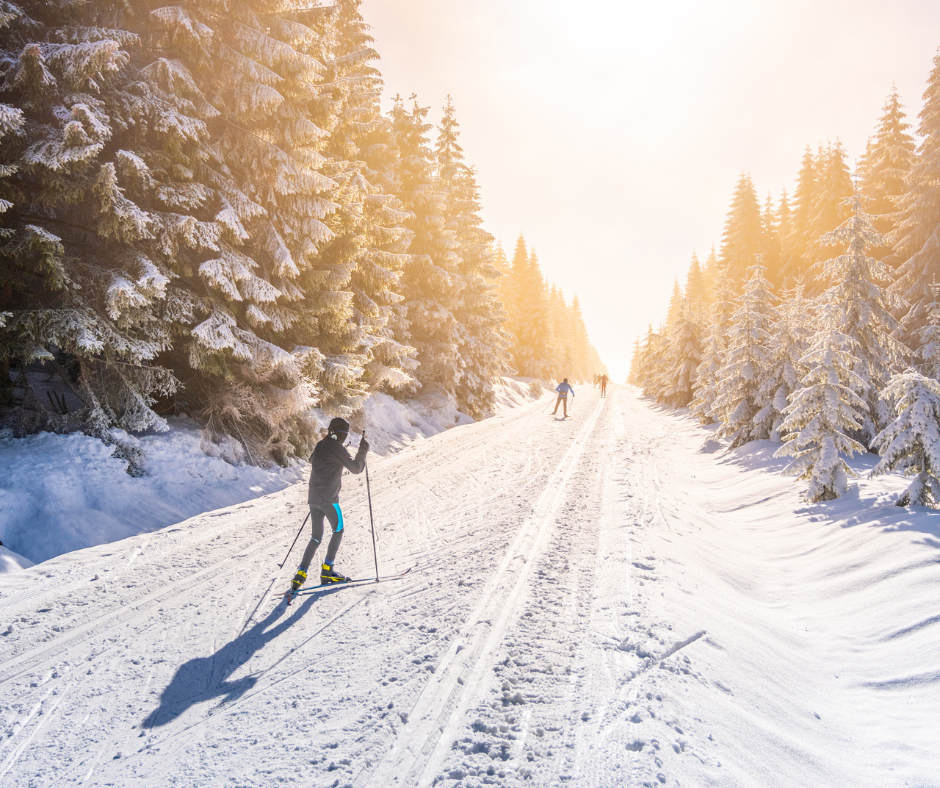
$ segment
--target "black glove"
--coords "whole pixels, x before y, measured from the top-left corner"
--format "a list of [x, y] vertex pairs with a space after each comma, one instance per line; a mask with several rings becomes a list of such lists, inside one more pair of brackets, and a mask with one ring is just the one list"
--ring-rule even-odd
[[370, 445], [364, 437], [360, 440], [359, 449], [360, 452], [369, 452]]

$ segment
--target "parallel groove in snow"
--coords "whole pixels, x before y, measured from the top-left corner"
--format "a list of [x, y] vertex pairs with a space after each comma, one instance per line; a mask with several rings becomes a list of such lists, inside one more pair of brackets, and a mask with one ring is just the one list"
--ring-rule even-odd
[[[132, 619], [142, 607], [160, 604], [180, 595], [217, 581], [221, 565], [240, 560], [230, 558], [225, 561], [211, 565], [155, 591], [145, 590], [119, 607], [71, 628], [68, 632], [48, 643], [4, 661], [0, 675], [0, 686], [35, 668], [39, 665], [55, 657], [90, 635], [98, 636]], [[239, 555], [245, 552], [250, 552], [268, 543], [269, 539], [256, 539], [235, 551]]]
[[397, 741], [371, 774], [361, 773], [356, 784], [383, 788], [394, 784], [406, 785], [416, 778], [418, 786], [428, 786], [433, 783], [436, 772], [450, 748], [465, 714], [475, 697], [495, 650], [504, 637], [520, 601], [520, 592], [528, 580], [532, 568], [552, 529], [556, 513], [567, 492], [566, 485], [581, 458], [585, 444], [593, 431], [605, 401], [600, 399], [595, 409], [549, 479], [530, 516], [519, 531], [490, 580], [477, 607], [454, 639], [430, 680], [419, 696]]

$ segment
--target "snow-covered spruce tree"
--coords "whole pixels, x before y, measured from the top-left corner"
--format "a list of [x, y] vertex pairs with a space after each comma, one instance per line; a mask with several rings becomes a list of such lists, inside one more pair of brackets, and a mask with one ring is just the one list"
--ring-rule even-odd
[[[203, 408], [211, 431], [238, 435], [257, 453], [281, 462], [291, 453], [304, 452], [317, 437], [315, 423], [309, 412], [311, 405], [332, 402], [361, 372], [361, 366], [345, 367], [343, 355], [333, 352], [330, 359], [313, 343], [327, 332], [310, 333], [310, 325], [300, 326], [297, 320], [315, 314], [319, 325], [337, 326], [350, 319], [350, 293], [344, 289], [349, 270], [320, 259], [320, 247], [333, 237], [323, 220], [337, 207], [330, 198], [338, 185], [321, 173], [325, 161], [320, 151], [332, 99], [321, 91], [324, 44], [315, 27], [328, 11], [303, 0], [242, 0], [234, 5], [221, 0], [185, 8], [191, 19], [213, 28], [214, 74], [200, 73], [212, 86], [226, 122], [216, 142], [240, 191], [265, 212], [251, 223], [243, 248], [234, 256], [225, 247], [219, 257], [202, 265], [211, 284], [224, 286], [241, 264], [252, 275], [238, 281], [237, 291], [214, 293], [213, 314], [192, 332], [195, 337], [214, 337], [217, 327], [229, 321], [251, 336], [251, 357], [245, 363], [226, 365], [227, 382]], [[217, 349], [212, 341], [194, 345], [194, 358], [215, 362]], [[161, 18], [174, 12], [161, 8]], [[172, 30], [181, 36], [178, 22]]]
[[782, 280], [792, 284], [797, 281], [807, 281], [812, 260], [811, 249], [816, 238], [812, 233], [812, 224], [819, 193], [819, 168], [811, 147], [807, 146], [802, 159], [793, 198], [792, 211], [790, 219], [790, 230], [783, 242], [785, 251], [783, 255], [782, 270]]
[[[396, 198], [381, 191], [381, 176], [364, 160], [367, 147], [372, 149], [385, 130], [379, 106], [382, 79], [372, 64], [378, 57], [359, 10], [360, 0], [343, 0], [333, 6], [331, 14], [311, 17], [319, 48], [313, 52], [325, 67], [318, 89], [320, 99], [310, 104], [313, 121], [327, 132], [318, 151], [326, 158], [320, 170], [338, 185], [329, 195], [338, 208], [323, 219], [333, 236], [320, 243], [315, 265], [301, 275], [300, 284], [311, 296], [292, 335], [298, 345], [313, 345], [324, 355], [322, 379], [330, 378], [333, 384], [325, 388], [319, 405], [328, 413], [347, 416], [359, 406], [370, 388], [392, 390], [411, 384], [409, 347], [395, 340], [392, 332], [395, 306], [402, 298], [397, 292], [405, 257], [390, 250], [405, 233], [396, 225], [406, 218]], [[336, 308], [336, 299], [346, 299], [346, 308]]]
[[858, 192], [846, 201], [851, 213], [841, 227], [826, 234], [821, 240], [821, 245], [844, 246], [846, 253], [817, 265], [819, 279], [830, 284], [819, 301], [836, 305], [843, 316], [840, 328], [855, 344], [855, 352], [858, 362], [854, 370], [864, 386], [855, 392], [866, 400], [867, 408], [859, 438], [867, 445], [890, 419], [890, 406], [879, 396], [893, 372], [903, 364], [906, 350], [894, 337], [898, 326], [893, 314], [901, 309], [903, 302], [883, 286], [892, 281], [890, 269], [881, 261], [869, 256], [868, 250], [884, 245], [884, 237], [873, 229], [870, 217], [863, 210]]
[[521, 297], [528, 266], [528, 252], [524, 237], [521, 233], [516, 242], [507, 274], [500, 284], [500, 290], [501, 300], [507, 312], [507, 320], [504, 327], [510, 337], [511, 347], [510, 352], [515, 364], [515, 354], [514, 349], [519, 343], [519, 337], [521, 329]]
[[779, 249], [779, 259], [778, 290], [793, 286], [795, 280], [788, 274], [789, 263], [794, 253], [793, 245], [794, 241], [793, 232], [793, 213], [786, 188], [783, 189], [776, 211], [774, 221]]
[[798, 390], [790, 396], [790, 403], [784, 411], [785, 418], [778, 431], [785, 443], [774, 455], [778, 457], [789, 456], [794, 458], [783, 472], [809, 482], [806, 498], [811, 502], [833, 500], [846, 492], [849, 477], [856, 474], [840, 456], [866, 452], [866, 448], [851, 436], [860, 431], [868, 409], [866, 402], [856, 392], [865, 392], [865, 382], [853, 371], [860, 361], [854, 354], [856, 347], [854, 340], [839, 330], [844, 315], [838, 304], [824, 303], [820, 306], [819, 327], [811, 342], [810, 350], [800, 361], [809, 369]]
[[924, 105], [919, 115], [918, 134], [921, 140], [907, 182], [907, 188], [901, 200], [901, 220], [893, 257], [901, 261], [896, 282], [891, 288], [910, 304], [910, 309], [903, 321], [903, 338], [911, 338], [925, 322], [927, 306], [930, 302], [929, 285], [940, 276], [940, 50], [935, 57], [924, 96]]
[[[12, 237], [13, 231], [6, 226], [6, 217], [1, 216], [12, 208], [16, 193], [7, 179], [16, 174], [18, 151], [14, 141], [19, 138], [24, 126], [23, 111], [0, 101], [0, 244]], [[10, 356], [0, 351], [0, 413], [12, 405], [12, 390], [10, 374]], [[13, 305], [13, 282], [5, 268], [0, 268], [0, 331], [12, 314], [1, 311], [5, 306], [10, 309]], [[0, 15], [0, 32], [15, 20], [18, 9], [12, 6]]]
[[935, 380], [940, 380], [940, 285], [932, 282], [930, 289], [932, 299], [926, 310], [926, 322], [917, 335], [919, 342], [916, 354], [922, 361], [918, 369], [921, 373]]
[[782, 246], [780, 229], [777, 222], [777, 211], [774, 206], [772, 196], [768, 193], [764, 206], [761, 212], [761, 226], [760, 245], [761, 261], [767, 270], [767, 278], [774, 290], [778, 292], [783, 282], [782, 261]]
[[666, 343], [662, 329], [655, 333], [650, 324], [643, 342], [642, 353], [642, 360], [638, 372], [641, 386], [645, 395], [655, 397], [658, 401], [662, 396], [664, 392], [663, 387]]
[[899, 262], [892, 256], [894, 237], [900, 222], [900, 202], [906, 190], [906, 181], [915, 159], [915, 141], [908, 131], [909, 127], [896, 88], [892, 90], [886, 101], [883, 114], [866, 153], [859, 163], [861, 193], [868, 197], [865, 208], [872, 217], [873, 228], [885, 237], [885, 245], [872, 251], [872, 256], [882, 260], [895, 268]]
[[885, 399], [895, 403], [896, 417], [872, 440], [872, 446], [878, 449], [881, 459], [869, 475], [874, 476], [901, 468], [906, 476], [915, 476], [914, 480], [898, 499], [897, 506], [940, 504], [940, 382], [911, 369], [893, 376], [883, 393]]
[[479, 193], [474, 172], [465, 162], [462, 148], [457, 142], [459, 131], [452, 100], [448, 97], [439, 131], [435, 152], [439, 183], [446, 193], [445, 227], [453, 233], [457, 246], [455, 251], [459, 258], [456, 270], [463, 287], [454, 313], [459, 325], [458, 352], [465, 366], [464, 373], [455, 390], [458, 406], [476, 419], [491, 411], [495, 403], [495, 380], [508, 369], [509, 337], [501, 330], [507, 315], [498, 299], [496, 282], [501, 274], [494, 264], [493, 237], [483, 229]]
[[690, 410], [702, 424], [710, 424], [716, 421], [712, 413], [712, 407], [718, 391], [718, 374], [723, 365], [722, 360], [725, 352], [724, 343], [724, 335], [714, 319], [709, 324], [703, 346], [701, 359], [696, 371], [693, 383], [694, 389], [694, 395], [689, 404]]
[[[173, 286], [188, 299], [187, 330], [181, 331], [168, 358], [184, 382], [183, 408], [205, 418], [209, 438], [232, 434], [245, 446], [248, 461], [263, 463], [305, 451], [315, 437], [315, 423], [307, 413], [328, 385], [321, 379], [323, 354], [310, 345], [298, 345], [287, 335], [304, 309], [307, 295], [297, 282], [317, 254], [316, 243], [330, 237], [321, 219], [335, 206], [321, 194], [335, 185], [317, 171], [323, 159], [316, 149], [324, 132], [311, 121], [312, 105], [321, 100], [315, 85], [322, 67], [310, 53], [320, 45], [316, 31], [301, 20], [307, 5], [296, 3], [289, 7], [261, 1], [230, 4], [210, 1], [196, 5], [159, 7], [128, 5], [129, 13], [147, 36], [144, 52], [154, 60], [143, 71], [144, 80], [136, 85], [144, 100], [162, 99], [173, 113], [165, 120], [137, 126], [138, 139], [145, 129], [163, 142], [141, 153], [127, 175], [129, 193], [154, 202], [154, 244], [168, 259]], [[200, 123], [186, 121], [193, 111], [207, 116]]]
[[678, 277], [675, 277], [673, 286], [667, 311], [666, 320], [667, 332], [669, 326], [673, 324], [678, 318], [682, 310], [683, 292], [679, 282]]
[[730, 438], [730, 448], [735, 448], [753, 440], [768, 437], [755, 432], [754, 418], [762, 407], [759, 391], [759, 386], [767, 364], [773, 306], [776, 298], [770, 291], [768, 282], [764, 277], [764, 267], [758, 264], [748, 267], [749, 276], [744, 291], [737, 299], [739, 306], [733, 316], [723, 366], [718, 372], [718, 390], [710, 412], [720, 421], [719, 436]]
[[637, 386], [641, 386], [642, 350], [642, 342], [641, 337], [638, 333], [634, 340], [629, 371], [627, 381], [630, 385]]
[[571, 317], [570, 340], [574, 362], [573, 375], [574, 379], [584, 381], [591, 379], [598, 366], [598, 358], [595, 350], [591, 344], [589, 334], [584, 319], [579, 296], [575, 292], [569, 309]]
[[704, 269], [698, 259], [694, 251], [686, 279], [685, 292], [689, 299], [691, 312], [695, 321], [703, 325], [707, 322], [707, 318], [711, 301], [711, 293]]
[[567, 376], [566, 372], [572, 370], [575, 365], [574, 328], [570, 309], [560, 288], [552, 285], [548, 297], [552, 336], [554, 341], [552, 377]]
[[410, 216], [404, 224], [413, 234], [403, 280], [404, 304], [410, 326], [410, 342], [417, 350], [418, 367], [416, 377], [422, 387], [438, 386], [454, 397], [457, 385], [464, 373], [465, 365], [459, 355], [460, 328], [455, 316], [463, 286], [458, 271], [460, 260], [456, 252], [457, 244], [453, 230], [447, 228], [444, 215], [447, 207], [445, 191], [435, 175], [435, 167], [427, 136], [431, 127], [426, 121], [428, 109], [420, 106], [412, 95], [412, 110], [406, 109], [401, 98], [396, 95], [390, 115], [399, 156], [396, 168], [398, 187], [397, 195]]
[[[820, 150], [817, 159], [817, 194], [810, 229], [813, 240], [808, 255], [814, 264], [824, 262], [831, 254], [830, 246], [835, 240], [827, 234], [841, 226], [852, 215], [849, 200], [855, 192], [851, 175], [847, 164], [845, 151], [838, 139], [835, 144]], [[829, 287], [832, 282], [825, 277], [825, 271], [817, 270], [815, 276], [806, 280], [808, 294], [812, 296], [817, 295]]]
[[[135, 431], [166, 426], [153, 407], [157, 398], [174, 393], [178, 381], [158, 357], [170, 347], [174, 330], [191, 319], [192, 298], [170, 285], [172, 251], [163, 247], [162, 216], [131, 192], [135, 180], [149, 180], [158, 192], [170, 175], [150, 173], [140, 154], [164, 146], [158, 138], [172, 128], [178, 141], [176, 163], [186, 171], [192, 160], [214, 160], [205, 147], [205, 121], [215, 112], [181, 87], [179, 100], [152, 82], [160, 63], [149, 62], [137, 35], [122, 25], [124, 5], [51, 2], [14, 5], [6, 2], [0, 13], [0, 98], [7, 108], [3, 113], [4, 232], [0, 236], [0, 310], [11, 315], [0, 332], [0, 356], [4, 378], [13, 364], [19, 396], [6, 401], [18, 430], [81, 428], [111, 443], [110, 426]], [[39, 365], [59, 378], [62, 389], [72, 392], [52, 410], [31, 391], [30, 371]], [[177, 234], [203, 237], [190, 205], [186, 214], [177, 216]]]
[[[397, 196], [401, 189], [400, 154], [391, 118], [378, 114], [374, 123], [367, 125], [365, 138], [359, 142], [361, 154], [366, 167], [363, 173], [375, 191], [363, 205], [364, 213], [376, 215], [373, 224], [375, 254], [366, 258], [375, 266], [361, 263], [354, 272], [352, 281], [354, 292], [362, 291], [367, 299], [380, 306], [385, 324], [381, 339], [370, 350], [373, 361], [367, 364], [366, 376], [371, 386], [390, 394], [401, 395], [415, 392], [420, 387], [415, 374], [418, 367], [417, 350], [410, 345], [410, 324], [403, 295], [403, 273], [412, 257], [407, 253], [415, 233], [406, 226], [412, 215], [406, 210]], [[386, 272], [394, 272], [395, 281], [388, 280]]]
[[[520, 289], [518, 331], [512, 351], [514, 360], [514, 365], [521, 375], [539, 378], [547, 378], [552, 374], [553, 366], [551, 355], [552, 332], [546, 284], [538, 260], [535, 249], [529, 251], [526, 266], [519, 281]], [[574, 337], [577, 344], [576, 360], [581, 348], [580, 337]], [[576, 378], [577, 372], [568, 377]], [[577, 330], [576, 322], [573, 329]]]
[[695, 374], [702, 358], [701, 327], [694, 314], [690, 296], [687, 291], [683, 296], [679, 313], [674, 322], [669, 327], [665, 364], [667, 368], [666, 375], [667, 388], [664, 393], [665, 401], [675, 408], [687, 406], [692, 401]]
[[710, 269], [714, 272], [713, 299], [710, 316], [703, 345], [701, 361], [695, 373], [694, 386], [695, 395], [689, 406], [693, 414], [704, 424], [714, 423], [718, 418], [712, 409], [718, 394], [721, 382], [720, 371], [724, 365], [724, 361], [732, 318], [734, 313], [734, 303], [729, 280], [724, 267], [716, 259]]
[[804, 298], [802, 284], [798, 283], [795, 287], [785, 293], [781, 304], [777, 307], [770, 332], [769, 354], [758, 390], [758, 400], [764, 404], [754, 418], [754, 436], [765, 436], [774, 442], [782, 442], [779, 431], [790, 396], [801, 387], [801, 382], [807, 371], [801, 360], [808, 349], [811, 332], [810, 323], [811, 315], [809, 302]]
[[750, 174], [742, 173], [736, 185], [725, 224], [719, 256], [720, 261], [727, 271], [732, 289], [735, 294], [742, 292], [747, 272], [761, 250], [761, 209]]

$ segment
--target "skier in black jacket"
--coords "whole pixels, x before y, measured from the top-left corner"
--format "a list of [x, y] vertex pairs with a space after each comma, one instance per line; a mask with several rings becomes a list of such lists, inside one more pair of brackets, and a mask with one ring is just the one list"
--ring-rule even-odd
[[311, 465], [308, 498], [311, 513], [312, 537], [306, 548], [299, 568], [291, 584], [292, 591], [298, 590], [307, 579], [307, 572], [324, 533], [324, 518], [329, 522], [332, 534], [321, 569], [320, 578], [321, 584], [345, 582], [349, 579], [334, 571], [333, 566], [337, 551], [342, 540], [344, 525], [342, 512], [338, 503], [342, 482], [341, 478], [344, 468], [355, 474], [361, 473], [365, 468], [369, 443], [362, 437], [355, 458], [351, 457], [344, 444], [348, 436], [349, 424], [344, 418], [333, 418], [329, 424], [327, 436], [318, 442], [310, 459]]

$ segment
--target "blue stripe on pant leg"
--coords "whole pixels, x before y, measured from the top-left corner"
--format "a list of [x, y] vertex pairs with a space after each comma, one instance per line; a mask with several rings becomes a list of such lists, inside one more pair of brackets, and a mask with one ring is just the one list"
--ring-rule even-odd
[[344, 526], [343, 515], [340, 506], [334, 502], [333, 506], [336, 511], [338, 520], [335, 532], [342, 531]]

